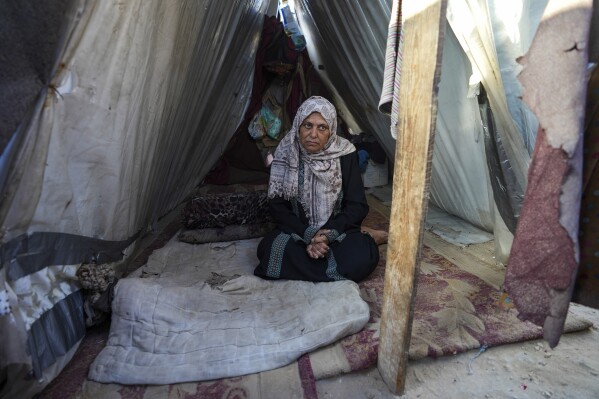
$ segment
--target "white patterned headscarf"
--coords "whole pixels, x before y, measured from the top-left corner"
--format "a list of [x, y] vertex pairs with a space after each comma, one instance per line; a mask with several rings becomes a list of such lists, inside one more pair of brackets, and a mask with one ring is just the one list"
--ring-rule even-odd
[[[337, 116], [335, 108], [329, 101], [322, 97], [313, 96], [301, 104], [294, 119], [292, 127], [281, 141], [276, 149], [271, 167], [268, 198], [282, 197], [288, 200], [295, 198], [299, 200], [308, 216], [310, 225], [319, 228], [323, 226], [331, 215], [342, 187], [342, 179], [340, 163], [340, 157], [355, 151], [354, 145], [347, 140], [337, 135]], [[309, 154], [300, 144], [299, 135], [300, 126], [307, 117], [314, 112], [319, 112], [329, 125], [330, 135], [327, 143], [319, 153]], [[300, 160], [304, 165], [304, 172], [303, 185], [299, 187], [298, 175]]]

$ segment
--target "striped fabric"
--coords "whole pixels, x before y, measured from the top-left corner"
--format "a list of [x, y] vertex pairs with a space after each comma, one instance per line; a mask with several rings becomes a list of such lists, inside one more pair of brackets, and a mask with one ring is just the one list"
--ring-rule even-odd
[[291, 236], [290, 234], [280, 233], [274, 240], [271, 252], [271, 256], [269, 260], [269, 265], [267, 271], [267, 276], [276, 279], [280, 278], [281, 271], [285, 248]]
[[399, 115], [399, 98], [400, 74], [402, 61], [403, 33], [401, 19], [401, 0], [393, 0], [391, 16], [389, 24], [385, 60], [384, 77], [381, 95], [379, 105], [379, 110], [384, 113], [390, 115], [391, 119], [391, 135], [396, 139], [396, 132]]
[[77, 348], [86, 331], [86, 323], [84, 311], [84, 297], [77, 275], [77, 271], [82, 262], [88, 262], [92, 259], [99, 260], [103, 265], [116, 264], [123, 258], [123, 253], [137, 235], [122, 241], [110, 241], [71, 234], [48, 232], [38, 232], [28, 235], [22, 235], [0, 246], [0, 335], [3, 339], [0, 343], [0, 370], [5, 376], [0, 387], [0, 397], [16, 397], [13, 393], [25, 390], [34, 393], [41, 389], [59, 373]]

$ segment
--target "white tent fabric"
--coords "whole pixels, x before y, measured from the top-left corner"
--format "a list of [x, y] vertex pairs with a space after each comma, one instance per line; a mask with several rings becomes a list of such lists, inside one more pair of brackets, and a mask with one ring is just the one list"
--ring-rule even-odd
[[487, 231], [494, 232], [493, 196], [489, 191], [489, 174], [487, 169], [481, 118], [476, 97], [469, 94], [469, 81], [471, 74], [470, 64], [452, 30], [447, 26], [438, 96], [437, 128], [435, 133], [430, 190], [431, 200], [438, 206], [451, 214], [460, 216]]
[[[468, 1], [456, 0], [449, 3], [448, 20], [452, 28], [457, 29], [457, 36], [449, 29], [446, 37], [439, 95], [439, 107], [431, 183], [431, 199], [435, 205], [497, 235], [498, 259], [505, 262], [513, 236], [499, 213], [491, 186], [485, 153], [484, 130], [476, 95], [477, 82], [481, 81], [485, 85], [498, 129], [498, 133], [507, 155], [509, 171], [514, 176], [510, 193], [513, 202], [519, 203], [526, 184], [526, 173], [530, 156], [522, 136], [529, 143], [533, 142], [534, 131], [527, 130], [520, 133], [509, 112], [501, 72], [503, 71], [511, 89], [510, 106], [518, 109], [519, 126], [524, 126], [530, 118], [518, 97], [517, 67], [510, 63], [510, 57], [519, 52], [524, 53], [537, 26], [525, 22], [539, 20], [544, 7], [521, 4], [522, 15], [514, 15], [514, 20], [507, 20], [501, 15], [491, 17], [491, 11], [502, 8], [498, 5], [487, 6], [486, 1]], [[396, 144], [388, 138], [395, 133], [389, 119], [369, 112], [378, 102], [378, 95], [383, 84], [382, 68], [385, 61], [383, 51], [387, 37], [379, 31], [378, 21], [383, 14], [388, 20], [399, 6], [389, 1], [372, 2], [367, 5], [353, 4], [349, 7], [342, 2], [330, 1], [324, 5], [306, 1], [296, 1], [301, 25], [308, 39], [308, 50], [323, 76], [336, 90], [336, 95], [353, 116], [354, 130], [373, 132], [389, 154], [394, 154]], [[505, 39], [500, 42], [493, 42], [493, 29]], [[512, 43], [505, 38], [525, 38], [524, 43]], [[496, 52], [502, 53], [503, 68], [499, 63]], [[386, 66], [384, 71], [395, 73], [395, 69]], [[362, 41], [368, 39], [371, 45], [363, 45]], [[498, 19], [505, 20], [505, 26], [498, 23]], [[401, 47], [395, 56], [401, 58]], [[372, 71], [372, 64], [378, 65], [377, 70]]]
[[[472, 91], [480, 81], [485, 88], [493, 114], [499, 145], [505, 152], [504, 156], [500, 155], [503, 171], [509, 175], [505, 192], [512, 207], [513, 215], [517, 218], [526, 185], [527, 173], [537, 125], [536, 118], [521, 100], [521, 86], [516, 77], [521, 69], [516, 60], [525, 54], [532, 41], [547, 2], [522, 0], [513, 4], [491, 0], [450, 0], [448, 4], [447, 17], [452, 32], [463, 49], [462, 53], [470, 62], [472, 74], [469, 83]], [[495, 234], [496, 258], [506, 264], [513, 238], [513, 227], [508, 229], [509, 222], [503, 219], [498, 209], [501, 200], [491, 188], [492, 173], [488, 173], [487, 185], [490, 198], [487, 208], [481, 208], [467, 199], [472, 197], [457, 195], [458, 199], [445, 206], [450, 212], [461, 216]], [[482, 211], [491, 225], [476, 223], [474, 210]], [[451, 108], [447, 106], [444, 111], [440, 105], [440, 113], [455, 114], [465, 107]], [[483, 168], [488, 159], [488, 152], [482, 163], [470, 164], [467, 169]], [[465, 192], [471, 187], [479, 185], [482, 180], [468, 179]], [[455, 77], [445, 69], [442, 73], [439, 102], [443, 95], [443, 75]], [[479, 123], [479, 135], [483, 136], [483, 130], [490, 128], [487, 121]], [[436, 157], [444, 157], [450, 154], [443, 150], [434, 152]], [[444, 49], [444, 59], [454, 52], [450, 46]], [[449, 210], [459, 204], [465, 204], [464, 208], [457, 212]], [[460, 140], [455, 146], [462, 149], [467, 143]], [[445, 175], [440, 181], [445, 182], [449, 181]], [[457, 129], [450, 129], [452, 137]], [[433, 197], [433, 202], [439, 202], [438, 197]], [[440, 174], [447, 170], [437, 168]], [[479, 202], [482, 195], [475, 195]], [[475, 155], [465, 159], [476, 159]], [[443, 136], [442, 128], [437, 131]], [[450, 158], [446, 161], [463, 158]]]
[[120, 3], [98, 1], [80, 2], [80, 15], [53, 81], [55, 89], [48, 90], [37, 115], [24, 131], [26, 146], [21, 150], [14, 173], [9, 182], [9, 199], [1, 209], [4, 242], [26, 233], [53, 231], [111, 240], [124, 240], [147, 227], [179, 203], [200, 181], [220, 155], [244, 114], [250, 96], [253, 71], [253, 58], [259, 41], [263, 19], [269, 5], [269, 1], [203, 2], [168, 2], [139, 0]]
[[[9, 313], [0, 317], [2, 335], [0, 368], [11, 380], [5, 389], [40, 389], [58, 373], [74, 352], [85, 331], [82, 307], [84, 301], [73, 271], [83, 262], [95, 259], [104, 262], [118, 261], [126, 247], [142, 233], [151, 230], [156, 221], [183, 200], [200, 181], [223, 151], [244, 113], [250, 98], [255, 55], [265, 15], [276, 11], [276, 1], [192, 1], [170, 2], [138, 0], [124, 2], [72, 0], [66, 8], [69, 12], [63, 27], [50, 86], [43, 85], [34, 106], [10, 138], [0, 157], [0, 183], [3, 193], [0, 209], [1, 240], [0, 290], [9, 302]], [[28, 12], [29, 2], [14, 6]], [[38, 382], [33, 385], [27, 376], [33, 372]]]
[[486, 0], [452, 0], [448, 2], [447, 18], [471, 63], [476, 77], [482, 81], [489, 95], [489, 100], [498, 125], [498, 130], [521, 192], [526, 186], [526, 175], [530, 158], [519, 133], [512, 119], [507, 106], [503, 81], [499, 72], [499, 65], [496, 53], [496, 44], [493, 39], [493, 35], [488, 6]]
[[[439, 104], [431, 180], [431, 201], [443, 209], [495, 234], [499, 261], [506, 262], [510, 247], [514, 222], [505, 221], [499, 209], [504, 209], [499, 193], [508, 200], [512, 219], [517, 218], [526, 182], [526, 175], [530, 158], [526, 144], [534, 143], [534, 132], [530, 127], [534, 118], [518, 98], [520, 87], [516, 79], [518, 69], [511, 57], [523, 55], [533, 35], [544, 8], [538, 3], [521, 1], [516, 8], [521, 11], [507, 18], [502, 14], [494, 15], [506, 7], [487, 0], [450, 0], [448, 4], [447, 17], [449, 24], [444, 43], [443, 60], [438, 97]], [[387, 62], [385, 69], [386, 79], [381, 98], [385, 101], [394, 100], [392, 105], [381, 104], [382, 109], [398, 110], [399, 68]], [[502, 171], [508, 175], [507, 181], [497, 184], [489, 170], [491, 160], [485, 137], [491, 128], [496, 128], [498, 146], [505, 154], [498, 154]], [[480, 93], [479, 82], [483, 83], [494, 121], [481, 120], [482, 109], [477, 102]], [[394, 56], [401, 64], [401, 45], [394, 44], [398, 39], [392, 36], [393, 43], [387, 48], [388, 56]], [[504, 83], [510, 88], [510, 108], [506, 97]], [[516, 110], [518, 125], [514, 122], [509, 109]], [[494, 32], [501, 37], [501, 41], [494, 41]], [[502, 54], [501, 66], [496, 53]], [[387, 91], [396, 89], [392, 96]], [[391, 16], [399, 19], [399, 13]], [[497, 187], [504, 192], [496, 193]], [[393, 121], [398, 115], [391, 115]], [[518, 126], [527, 130], [519, 131]]]
[[549, 0], [518, 0], [507, 3], [500, 0], [490, 0], [488, 4], [489, 14], [496, 51], [497, 58], [510, 114], [523, 140], [529, 155], [533, 151], [538, 124], [537, 119], [522, 100], [522, 88], [517, 78], [518, 73], [522, 70], [522, 66], [516, 61], [527, 52], [531, 44], [548, 1]]

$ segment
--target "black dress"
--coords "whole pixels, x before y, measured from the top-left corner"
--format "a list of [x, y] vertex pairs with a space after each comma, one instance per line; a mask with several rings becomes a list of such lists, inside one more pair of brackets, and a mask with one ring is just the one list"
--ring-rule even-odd
[[340, 163], [342, 174], [342, 189], [333, 214], [322, 228], [332, 230], [328, 236], [330, 250], [325, 258], [313, 259], [306, 253], [306, 247], [317, 230], [311, 227], [301, 204], [295, 199], [289, 201], [279, 197], [271, 199], [269, 203], [271, 215], [277, 224], [277, 228], [265, 236], [258, 246], [257, 255], [260, 261], [254, 272], [256, 276], [268, 279], [278, 279], [301, 280], [318, 282], [348, 279], [358, 282], [366, 278], [378, 264], [379, 256], [378, 248], [371, 235], [361, 232], [360, 227], [369, 210], [359, 169], [357, 152], [340, 157]]

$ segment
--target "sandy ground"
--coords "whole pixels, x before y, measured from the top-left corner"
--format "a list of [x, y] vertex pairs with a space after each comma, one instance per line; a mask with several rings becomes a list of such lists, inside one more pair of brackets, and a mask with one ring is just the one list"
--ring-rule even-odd
[[[405, 391], [403, 396], [393, 395], [385, 384], [376, 367], [361, 373], [348, 374], [317, 382], [319, 399], [364, 398], [370, 399], [395, 398], [589, 398], [599, 398], [599, 310], [571, 303], [570, 309], [576, 314], [594, 323], [593, 327], [586, 331], [563, 335], [558, 346], [551, 350], [544, 340], [530, 341], [490, 348], [471, 361], [477, 350], [439, 359], [423, 359], [409, 363]], [[470, 361], [473, 373], [469, 374], [468, 365]]]

